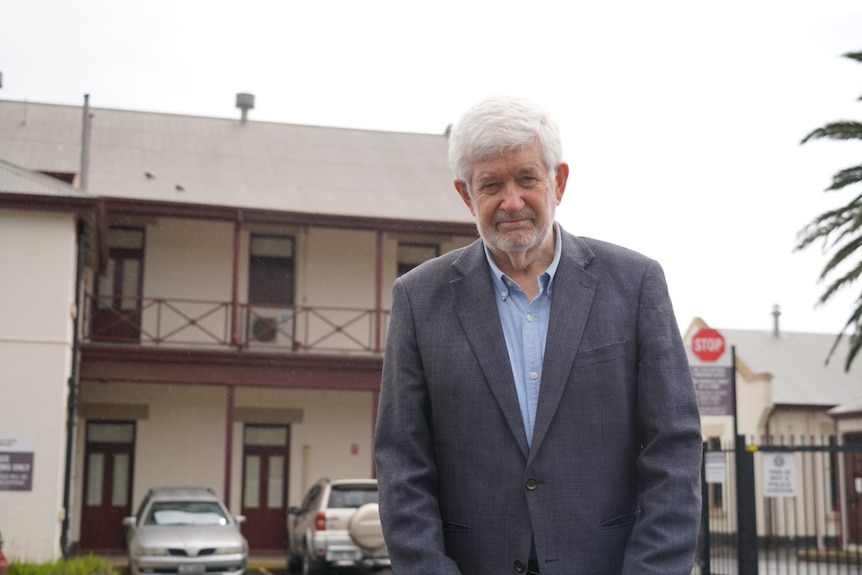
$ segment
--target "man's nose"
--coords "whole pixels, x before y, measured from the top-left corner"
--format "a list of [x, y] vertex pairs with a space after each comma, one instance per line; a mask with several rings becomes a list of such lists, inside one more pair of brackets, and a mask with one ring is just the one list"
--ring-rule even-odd
[[501, 209], [511, 212], [516, 212], [521, 210], [525, 206], [524, 202], [522, 192], [516, 182], [512, 181], [506, 184], [502, 192]]

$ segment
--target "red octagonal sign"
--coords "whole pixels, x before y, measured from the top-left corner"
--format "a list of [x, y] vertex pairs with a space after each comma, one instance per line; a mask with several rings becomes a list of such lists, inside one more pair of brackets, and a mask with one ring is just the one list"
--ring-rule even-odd
[[716, 330], [707, 328], [703, 328], [696, 333], [692, 339], [692, 351], [697, 358], [705, 362], [712, 362], [717, 360], [724, 354], [725, 348], [725, 338]]

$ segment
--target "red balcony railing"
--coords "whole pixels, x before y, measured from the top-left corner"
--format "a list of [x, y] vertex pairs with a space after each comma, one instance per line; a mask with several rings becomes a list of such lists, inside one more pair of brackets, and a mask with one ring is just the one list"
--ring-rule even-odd
[[84, 320], [84, 337], [87, 341], [148, 346], [220, 348], [230, 347], [238, 349], [279, 352], [376, 353], [381, 352], [389, 315], [388, 310], [325, 306], [289, 306], [240, 303], [234, 308], [231, 302], [174, 298], [134, 298], [98, 297], [87, 293]]

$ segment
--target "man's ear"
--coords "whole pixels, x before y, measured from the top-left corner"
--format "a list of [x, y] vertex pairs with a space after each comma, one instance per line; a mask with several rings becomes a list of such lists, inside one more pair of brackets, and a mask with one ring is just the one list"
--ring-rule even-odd
[[569, 167], [567, 163], [562, 163], [555, 169], [555, 173], [556, 193], [555, 191], [557, 205], [559, 205], [564, 194], [569, 173]]
[[467, 183], [462, 180], [455, 180], [454, 185], [462, 200], [469, 209], [471, 213], [475, 215], [473, 202], [471, 197], [469, 193]]

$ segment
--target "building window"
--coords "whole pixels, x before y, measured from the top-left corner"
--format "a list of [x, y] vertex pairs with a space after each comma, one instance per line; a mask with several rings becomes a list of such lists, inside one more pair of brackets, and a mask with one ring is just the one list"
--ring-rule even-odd
[[293, 338], [295, 290], [295, 238], [289, 237], [253, 234], [250, 239], [249, 279], [248, 298], [247, 339], [252, 342], [275, 343], [284, 337]]
[[249, 303], [256, 304], [267, 304], [294, 305], [294, 255], [295, 247], [293, 238], [289, 237], [258, 235], [252, 235], [250, 243], [249, 284]]
[[398, 247], [397, 262], [397, 274], [399, 277], [424, 262], [439, 256], [439, 246], [432, 244], [423, 244], [399, 243]]
[[104, 273], [97, 278], [96, 306], [93, 312], [93, 325], [91, 337], [100, 340], [122, 342], [137, 342], [140, 336], [145, 238], [144, 228], [120, 227], [110, 227], [107, 231], [108, 259]]

